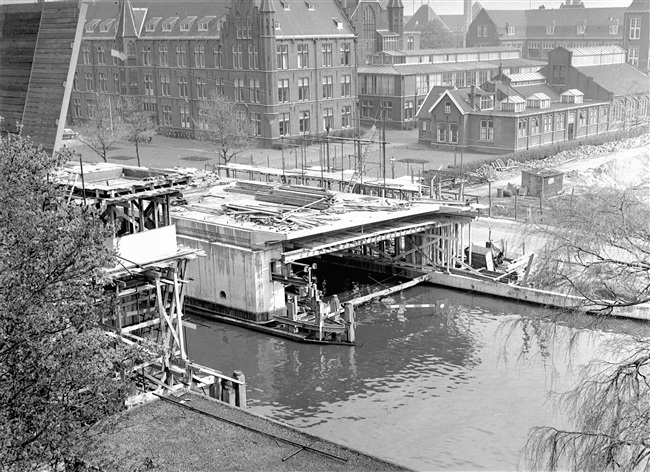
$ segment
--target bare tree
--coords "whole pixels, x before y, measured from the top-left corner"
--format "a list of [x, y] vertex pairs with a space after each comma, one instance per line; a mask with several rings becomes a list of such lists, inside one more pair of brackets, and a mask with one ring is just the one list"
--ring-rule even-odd
[[202, 115], [201, 119], [196, 121], [197, 129], [195, 133], [197, 139], [210, 144], [218, 153], [222, 163], [227, 164], [238, 154], [254, 145], [255, 141], [253, 125], [241, 106], [231, 101], [225, 96], [218, 94], [214, 90], [211, 94], [209, 99], [204, 100], [201, 104]]
[[132, 143], [135, 147], [138, 166], [141, 165], [139, 150], [139, 143], [150, 142], [157, 128], [155, 117], [152, 113], [141, 110], [141, 105], [138, 99], [129, 98], [125, 102], [125, 121], [130, 127], [125, 138], [128, 142]]
[[[587, 303], [599, 307], [597, 320], [607, 319], [614, 309], [650, 302], [650, 202], [647, 188], [618, 189], [601, 187], [588, 189], [583, 195], [556, 200], [544, 224], [536, 226], [535, 231], [545, 237], [546, 243], [534, 281], [541, 286], [586, 297]], [[534, 428], [530, 436], [525, 450], [528, 467], [537, 470], [650, 470], [650, 383], [650, 340], [642, 335], [609, 343], [604, 357], [613, 359], [608, 361], [594, 360], [582, 371], [576, 388], [559, 396], [559, 405], [573, 422], [573, 428], [565, 430], [547, 427]]]
[[107, 153], [110, 147], [117, 142], [126, 138], [131, 128], [129, 124], [123, 121], [121, 117], [124, 103], [121, 98], [105, 94], [96, 93], [93, 101], [89, 106], [89, 116], [79, 129], [79, 140], [91, 149], [107, 163]]

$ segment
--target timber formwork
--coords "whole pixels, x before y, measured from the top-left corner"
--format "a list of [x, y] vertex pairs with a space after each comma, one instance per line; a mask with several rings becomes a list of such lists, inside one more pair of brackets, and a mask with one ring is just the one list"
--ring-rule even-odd
[[[260, 330], [283, 329], [305, 341], [353, 342], [354, 312], [355, 301], [323, 296], [316, 279], [322, 280], [318, 271], [319, 262], [335, 262], [339, 265], [398, 275], [400, 280], [425, 280], [424, 275], [432, 271], [447, 271], [463, 263], [463, 231], [476, 216], [469, 204], [451, 208], [432, 203], [423, 204], [301, 186], [233, 181], [210, 190], [209, 195], [184, 206], [181, 213], [172, 213], [182, 243], [204, 251], [208, 255], [191, 268], [191, 277], [202, 281], [188, 289], [188, 306], [204, 315], [211, 314], [225, 321], [233, 320]], [[400, 290], [402, 282], [393, 289]]]
[[115, 237], [110, 244], [116, 253], [117, 266], [106, 269], [110, 289], [115, 291], [116, 309], [113, 317], [102, 322], [109, 335], [123, 343], [140, 346], [154, 355], [151, 360], [122, 370], [122, 375], [136, 376], [141, 394], [179, 391], [183, 389], [201, 390], [218, 399], [242, 408], [246, 406], [245, 378], [242, 372], [237, 371], [231, 376], [193, 362], [188, 358], [185, 329], [194, 325], [184, 321], [185, 294], [189, 280], [187, 273], [190, 263], [205, 255], [203, 251], [177, 244], [176, 229], [170, 218], [171, 198], [180, 196], [192, 178], [175, 171], [146, 169], [108, 164], [99, 164], [83, 167], [82, 163], [59, 170], [54, 176], [68, 194], [68, 199], [99, 208], [102, 220], [113, 228]]

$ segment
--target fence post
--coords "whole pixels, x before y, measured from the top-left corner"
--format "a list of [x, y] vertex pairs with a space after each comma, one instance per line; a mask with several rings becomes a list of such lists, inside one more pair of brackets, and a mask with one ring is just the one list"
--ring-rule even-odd
[[490, 179], [488, 182], [488, 217], [492, 218], [491, 217], [492, 202], [491, 195], [491, 186], [492, 182]]
[[235, 379], [240, 381], [241, 383], [236, 384], [235, 390], [236, 401], [236, 405], [242, 409], [246, 409], [247, 398], [246, 391], [245, 376], [241, 370], [234, 370], [233, 376]]
[[235, 391], [233, 387], [232, 382], [229, 380], [222, 379], [222, 396], [221, 400], [224, 402], [229, 404], [236, 407], [236, 398]]
[[217, 377], [215, 377], [214, 381], [209, 387], [209, 396], [215, 399], [220, 400], [221, 400], [221, 379]]

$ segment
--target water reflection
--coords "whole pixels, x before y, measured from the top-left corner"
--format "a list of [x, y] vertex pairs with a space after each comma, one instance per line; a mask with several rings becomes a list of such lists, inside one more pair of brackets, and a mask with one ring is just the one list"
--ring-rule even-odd
[[[542, 424], [563, 425], [563, 419], [555, 416], [546, 396], [551, 387], [559, 389], [570, 385], [572, 379], [563, 347], [549, 346], [549, 358], [536, 357], [533, 348], [529, 362], [504, 362], [517, 357], [521, 344], [522, 332], [502, 329], [504, 319], [537, 319], [547, 313], [540, 309], [493, 298], [455, 292], [428, 286], [418, 286], [395, 298], [398, 303], [432, 303], [446, 299], [447, 310], [420, 309], [392, 310], [377, 302], [358, 311], [357, 346], [315, 346], [273, 338], [239, 328], [199, 320], [202, 325], [196, 331], [188, 330], [189, 355], [198, 362], [221, 369], [227, 374], [238, 368], [246, 374], [249, 402], [253, 410], [350, 446], [417, 469], [514, 469], [529, 428]], [[597, 337], [579, 349], [577, 363], [593, 355], [594, 346], [600, 341]], [[558, 330], [568, 334], [573, 328], [560, 325]], [[552, 365], [554, 376], [547, 375]]]

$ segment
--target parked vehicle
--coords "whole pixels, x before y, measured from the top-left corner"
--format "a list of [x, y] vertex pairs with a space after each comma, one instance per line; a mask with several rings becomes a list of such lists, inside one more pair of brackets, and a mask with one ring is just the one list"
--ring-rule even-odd
[[75, 139], [78, 137], [78, 133], [69, 128], [65, 128], [63, 131], [62, 135], [62, 139], [64, 140]]

